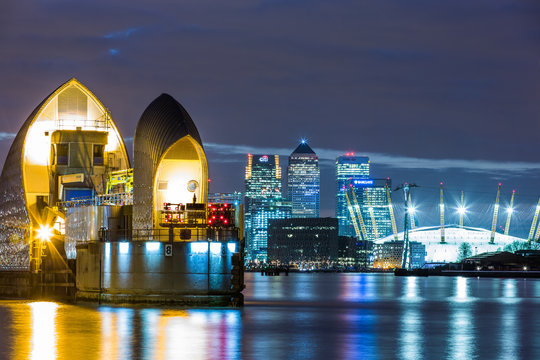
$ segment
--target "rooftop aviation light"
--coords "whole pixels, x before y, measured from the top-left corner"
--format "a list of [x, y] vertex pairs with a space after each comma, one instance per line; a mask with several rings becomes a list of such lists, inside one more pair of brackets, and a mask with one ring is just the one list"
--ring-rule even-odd
[[221, 246], [222, 244], [218, 242], [214, 242], [210, 243], [210, 250], [212, 254], [216, 255], [220, 254], [221, 250]]
[[159, 242], [146, 242], [145, 246], [147, 252], [154, 252], [158, 251], [161, 247], [161, 243]]
[[37, 230], [37, 237], [43, 241], [47, 241], [46, 242], [50, 241], [51, 238], [53, 234], [53, 229], [51, 228], [47, 225], [42, 225], [41, 224], [40, 229]]
[[236, 252], [236, 243], [232, 242], [230, 242], [227, 244], [229, 252], [233, 253]]
[[131, 245], [127, 242], [120, 242], [119, 245], [119, 253], [122, 254], [127, 254], [129, 251], [129, 245]]
[[190, 245], [190, 252], [193, 253], [206, 253], [208, 250], [208, 243], [206, 242], [192, 242], [188, 245]]

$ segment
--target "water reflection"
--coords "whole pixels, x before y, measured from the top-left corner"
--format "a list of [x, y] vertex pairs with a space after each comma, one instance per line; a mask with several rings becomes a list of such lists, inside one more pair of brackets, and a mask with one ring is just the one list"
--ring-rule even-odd
[[16, 302], [0, 301], [0, 337], [6, 346], [0, 346], [0, 358], [31, 359], [114, 359], [137, 358], [160, 359], [180, 358], [193, 359], [278, 358], [295, 359], [311, 358], [326, 359], [418, 359], [422, 358], [455, 359], [538, 358], [540, 345], [535, 336], [540, 330], [540, 280], [395, 277], [391, 274], [291, 274], [287, 277], [253, 277], [248, 273], [246, 282], [253, 285], [246, 293], [248, 305], [242, 309], [199, 309], [81, 306], [40, 302]]
[[55, 317], [56, 319], [56, 311], [58, 307], [57, 303], [47, 302], [36, 302], [28, 304], [31, 310], [31, 316], [32, 320], [31, 325], [32, 329], [31, 348], [30, 359], [56, 359], [56, 341], [57, 339]]

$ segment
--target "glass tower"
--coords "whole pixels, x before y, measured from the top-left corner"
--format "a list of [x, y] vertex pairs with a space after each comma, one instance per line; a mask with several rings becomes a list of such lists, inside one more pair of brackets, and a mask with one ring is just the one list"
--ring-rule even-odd
[[[366, 237], [362, 240], [374, 240], [378, 238], [385, 237], [392, 234], [392, 228], [391, 219], [386, 187], [391, 188], [391, 179], [353, 179], [349, 184], [354, 191], [357, 202], [360, 208], [362, 217], [366, 231]], [[351, 222], [350, 214], [347, 209], [347, 220]]]
[[369, 171], [370, 165], [369, 158], [364, 156], [355, 156], [354, 153], [346, 153], [345, 155], [339, 156], [336, 160], [336, 217], [338, 218], [339, 232], [339, 236], [356, 236], [355, 231], [352, 224], [347, 205], [347, 201], [344, 190], [349, 183], [354, 180], [365, 179], [369, 178]]
[[289, 157], [289, 161], [287, 175], [287, 195], [292, 207], [292, 216], [296, 218], [306, 218], [319, 217], [320, 207], [320, 171], [318, 161], [318, 157], [304, 140], [300, 144]]
[[290, 217], [290, 204], [283, 202], [281, 188], [281, 169], [278, 155], [256, 155], [248, 154], [248, 163], [245, 169], [244, 221], [248, 260], [252, 260], [266, 261], [267, 249], [267, 236], [268, 218], [274, 219]]

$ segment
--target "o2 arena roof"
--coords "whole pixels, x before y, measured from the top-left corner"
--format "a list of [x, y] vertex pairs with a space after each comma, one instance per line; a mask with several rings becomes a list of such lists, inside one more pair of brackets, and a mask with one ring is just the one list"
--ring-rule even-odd
[[[489, 243], [491, 234], [489, 230], [471, 227], [465, 227], [461, 228], [456, 225], [445, 225], [444, 231], [445, 237], [445, 243], [441, 243], [441, 231], [440, 226], [422, 227], [409, 230], [409, 240], [419, 242], [426, 246], [426, 262], [456, 262], [458, 259], [458, 250], [460, 245], [466, 242], [471, 245], [472, 255], [476, 255], [485, 252], [502, 251], [505, 246], [515, 241], [528, 241], [522, 238], [496, 233], [493, 245]], [[379, 244], [394, 240], [394, 234], [386, 237], [375, 240], [374, 243]], [[398, 240], [403, 240], [403, 231], [398, 234]]]

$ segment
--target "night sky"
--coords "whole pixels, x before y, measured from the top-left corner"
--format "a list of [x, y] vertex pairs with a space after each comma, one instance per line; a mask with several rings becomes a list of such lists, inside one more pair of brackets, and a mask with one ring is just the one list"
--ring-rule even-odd
[[446, 184], [448, 205], [453, 207], [461, 189], [472, 207], [468, 225], [489, 228], [498, 181], [503, 182], [502, 204], [508, 203], [512, 189], [516, 189], [516, 214], [509, 234], [526, 236], [540, 192], [540, 162], [538, 146], [540, 130], [540, 2], [489, 0], [416, 1], [303, 1], [299, 0], [253, 1], [125, 1], [121, 5], [111, 1], [3, 1], [0, 13], [0, 93], [0, 155], [3, 161], [18, 129], [37, 104], [55, 88], [72, 77], [79, 79], [109, 108], [130, 149], [135, 126], [145, 107], [163, 92], [169, 93], [185, 106], [199, 129], [208, 156], [212, 191], [243, 191], [243, 174], [247, 153], [279, 153], [285, 171], [287, 157], [304, 137], [321, 158], [321, 216], [334, 216], [334, 160], [348, 150], [371, 157], [373, 177], [391, 177], [395, 186], [408, 180], [421, 186], [413, 195], [420, 209], [420, 225], [438, 224], [438, 187], [441, 180]]

